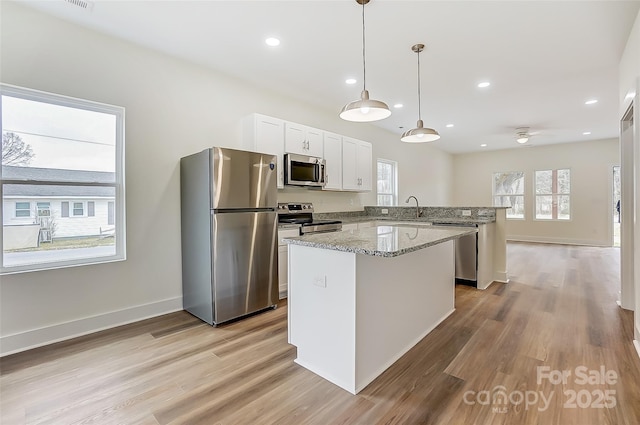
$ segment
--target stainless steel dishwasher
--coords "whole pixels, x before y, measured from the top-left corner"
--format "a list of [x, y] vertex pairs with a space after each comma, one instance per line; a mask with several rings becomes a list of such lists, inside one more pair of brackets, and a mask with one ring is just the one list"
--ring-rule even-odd
[[[477, 231], [476, 233], [459, 238], [455, 240], [455, 279], [456, 283], [477, 287], [478, 251]], [[472, 227], [477, 228], [478, 224], [468, 223], [433, 223], [433, 226], [439, 226]]]

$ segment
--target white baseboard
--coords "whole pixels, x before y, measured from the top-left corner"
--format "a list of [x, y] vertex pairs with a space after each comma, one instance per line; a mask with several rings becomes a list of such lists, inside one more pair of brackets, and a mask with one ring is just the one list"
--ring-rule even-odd
[[544, 243], [558, 244], [575, 245], [589, 246], [606, 247], [610, 247], [610, 244], [599, 240], [575, 239], [568, 238], [546, 237], [535, 236], [515, 235], [511, 235], [506, 237], [506, 241], [521, 242]]
[[132, 307], [125, 309], [57, 324], [0, 337], [0, 357], [81, 336], [103, 330], [178, 311], [183, 309], [182, 297], [177, 297], [147, 304]]
[[502, 271], [500, 272], [494, 272], [494, 279], [492, 280], [502, 283], [509, 283], [509, 280], [508, 275], [506, 271]]
[[635, 339], [633, 341], [634, 346], [639, 357], [640, 357], [640, 341], [639, 341]]

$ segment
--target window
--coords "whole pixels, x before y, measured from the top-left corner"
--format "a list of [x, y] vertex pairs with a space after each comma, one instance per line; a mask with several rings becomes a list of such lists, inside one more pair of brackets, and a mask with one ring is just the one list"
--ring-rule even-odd
[[[124, 108], [6, 85], [0, 85], [2, 136], [2, 163], [0, 174], [3, 201], [0, 205], [2, 254], [0, 258], [0, 273], [12, 273], [121, 260], [125, 259], [124, 153]], [[30, 217], [34, 213], [37, 217], [26, 226], [16, 217]], [[101, 231], [109, 224], [113, 237], [105, 238]], [[15, 204], [15, 217], [5, 208]], [[47, 250], [56, 250], [53, 255]]]
[[397, 162], [383, 159], [377, 159], [377, 206], [393, 206], [397, 205]]
[[74, 202], [73, 205], [73, 216], [83, 216], [84, 214], [84, 210], [83, 203], [81, 202]]
[[559, 169], [557, 170], [549, 170], [535, 171], [535, 218], [541, 220], [570, 220], [571, 216], [570, 211], [570, 169]]
[[69, 217], [69, 202], [61, 202], [61, 217]]
[[498, 206], [509, 207], [506, 212], [507, 219], [525, 219], [524, 208], [524, 172], [518, 171], [516, 172], [498, 172], [493, 174], [493, 205]]
[[52, 215], [50, 213], [50, 202], [37, 202], [37, 213], [38, 217], [48, 216]]
[[30, 202], [16, 202], [15, 212], [15, 216], [16, 218], [29, 217], [31, 216], [30, 206]]

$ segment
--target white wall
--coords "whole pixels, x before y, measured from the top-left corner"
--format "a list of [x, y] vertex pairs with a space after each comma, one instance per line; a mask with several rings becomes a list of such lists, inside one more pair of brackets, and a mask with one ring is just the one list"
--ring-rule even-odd
[[[518, 240], [595, 245], [610, 245], [612, 228], [612, 167], [619, 164], [618, 139], [534, 147], [520, 147], [512, 149], [459, 155], [454, 156], [454, 205], [492, 205], [492, 176], [493, 172], [514, 171], [525, 171], [525, 220], [507, 220], [507, 239]], [[555, 169], [566, 168], [571, 169], [571, 220], [567, 222], [534, 220], [533, 174], [535, 170]]]
[[[623, 145], [622, 155], [633, 154], [633, 167], [621, 170], [622, 184], [631, 187], [634, 199], [630, 201], [634, 204], [630, 209], [635, 209], [632, 225], [634, 236], [631, 252], [625, 252], [622, 257], [623, 274], [632, 270], [635, 274], [634, 280], [635, 304], [635, 328], [634, 335], [636, 347], [640, 356], [640, 305], [640, 224], [638, 220], [640, 212], [640, 130], [639, 126], [640, 118], [640, 11], [635, 21], [620, 62], [619, 73], [620, 119], [627, 110], [630, 104], [634, 102], [635, 115], [634, 119], [635, 125], [633, 139]], [[626, 95], [635, 91], [635, 99]]]
[[[374, 158], [381, 156], [399, 161], [401, 185], [406, 185], [406, 192], [418, 196], [423, 205], [446, 205], [449, 201], [452, 164], [450, 156], [428, 146], [402, 145], [398, 136], [370, 125], [345, 122], [337, 118], [338, 104], [335, 111], [321, 110], [248, 85], [238, 80], [62, 21], [10, 2], [1, 2], [0, 49], [0, 75], [5, 83], [126, 107], [127, 260], [123, 262], [2, 276], [0, 304], [0, 353], [6, 353], [182, 308], [180, 245], [179, 158], [210, 146], [240, 147], [242, 118], [255, 111], [372, 142]], [[312, 201], [318, 203], [318, 211], [361, 209], [362, 205], [375, 204], [375, 194], [320, 193], [297, 189], [288, 189], [281, 194], [281, 200]]]

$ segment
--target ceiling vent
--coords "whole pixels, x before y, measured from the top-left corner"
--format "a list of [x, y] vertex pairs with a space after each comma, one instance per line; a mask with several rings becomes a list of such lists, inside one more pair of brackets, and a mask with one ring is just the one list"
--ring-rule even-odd
[[94, 3], [89, 1], [81, 0], [64, 0], [65, 2], [69, 4], [83, 9], [87, 11], [91, 11], [93, 9]]

